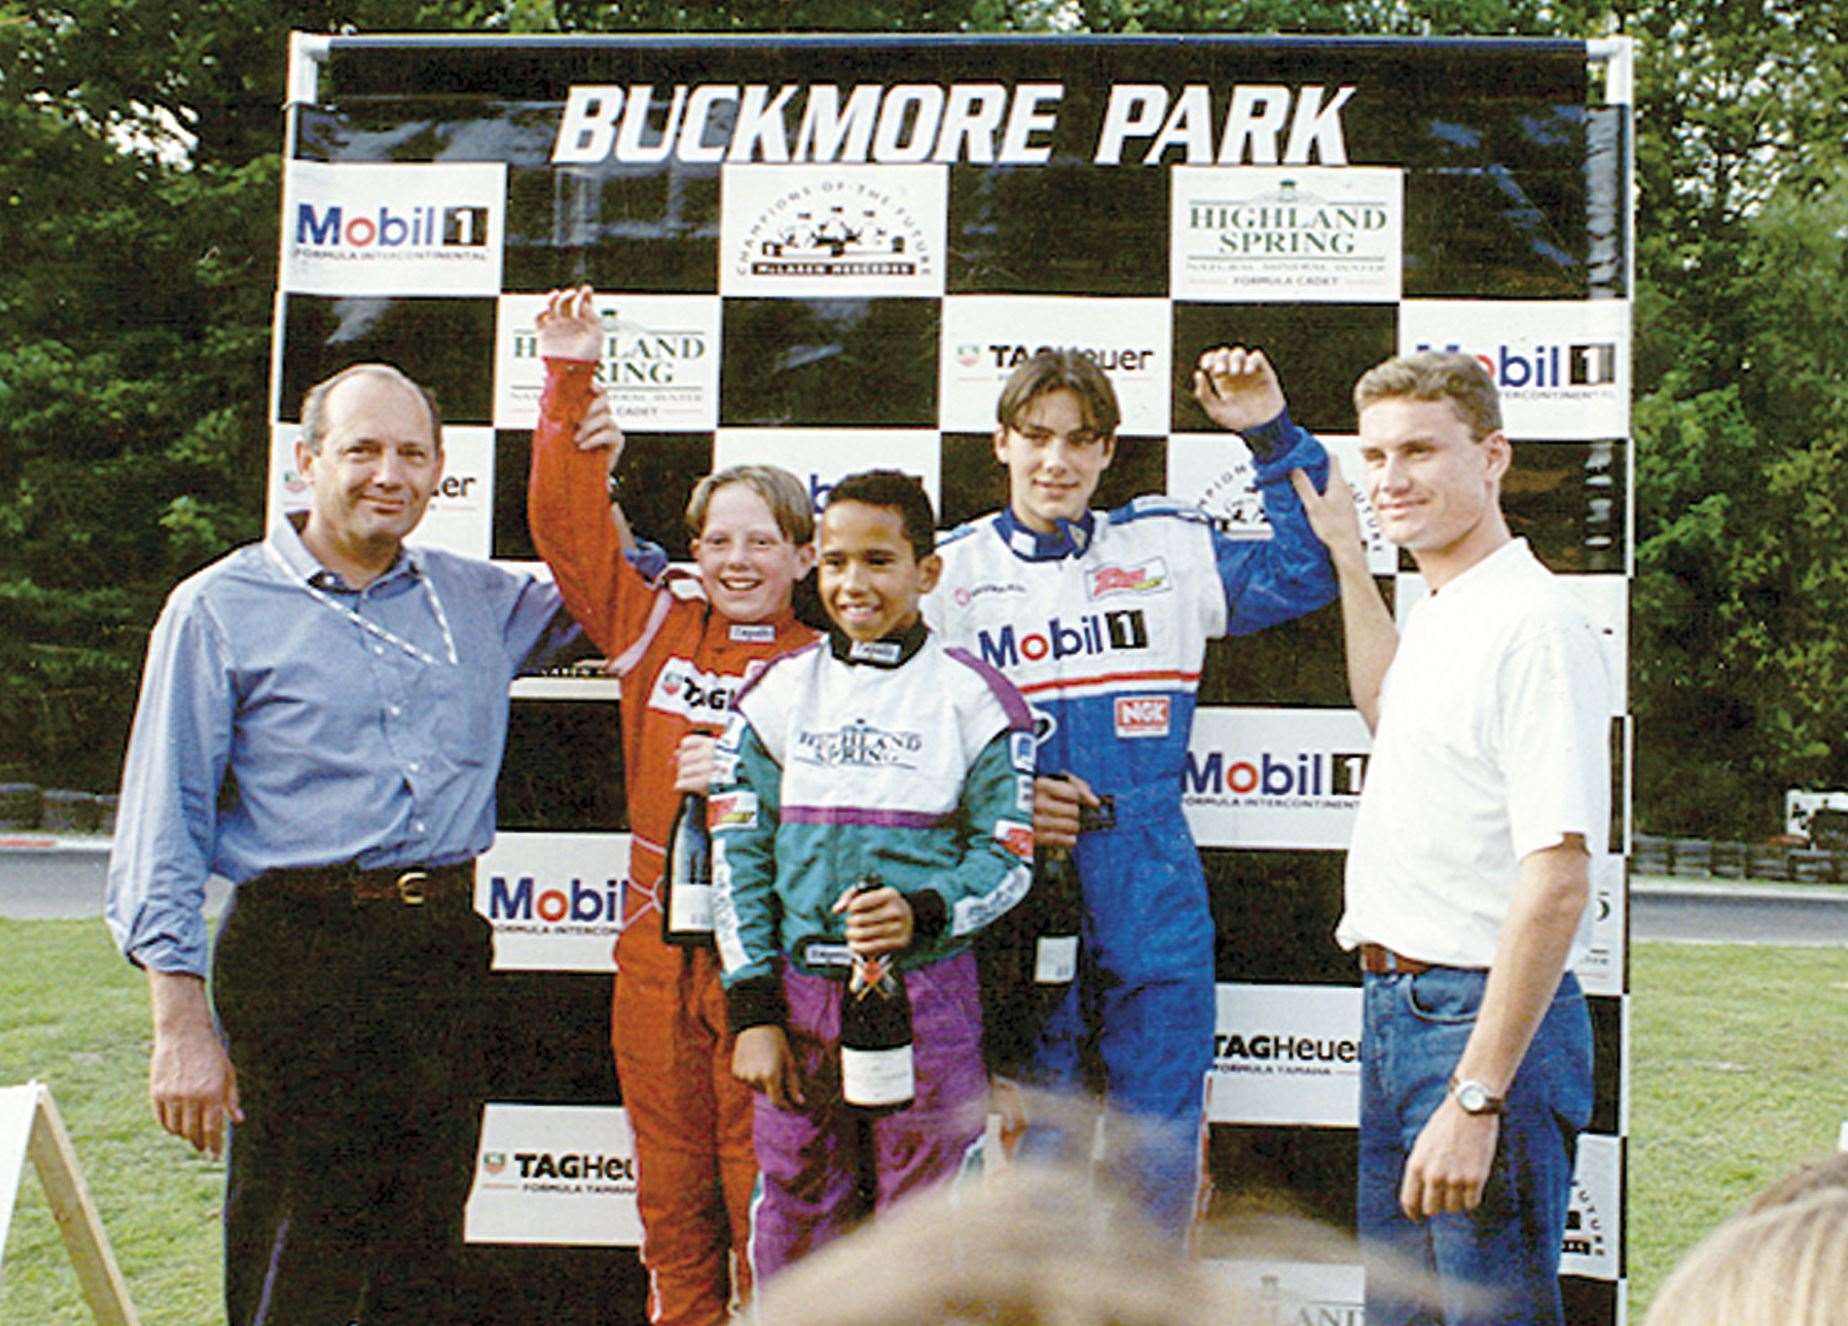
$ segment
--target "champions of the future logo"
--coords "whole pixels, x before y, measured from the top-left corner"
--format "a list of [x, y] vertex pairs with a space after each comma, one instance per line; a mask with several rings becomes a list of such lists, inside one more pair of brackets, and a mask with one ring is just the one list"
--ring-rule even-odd
[[928, 272], [935, 259], [913, 214], [888, 194], [847, 178], [803, 186], [783, 197], [753, 226], [746, 251], [740, 257], [740, 266], [755, 277], [882, 277], [915, 278]]
[[942, 252], [947, 179], [938, 167], [871, 167], [850, 172], [806, 167], [759, 166], [727, 168], [722, 225], [728, 258], [723, 294], [815, 296], [862, 294], [941, 294], [943, 285]]

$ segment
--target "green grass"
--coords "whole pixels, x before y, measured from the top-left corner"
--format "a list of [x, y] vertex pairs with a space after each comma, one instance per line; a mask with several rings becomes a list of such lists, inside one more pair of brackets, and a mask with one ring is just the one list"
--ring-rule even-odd
[[[1848, 1040], [1848, 950], [1656, 944], [1636, 946], [1632, 956], [1632, 1094], [1628, 1235], [1632, 1319], [1637, 1321], [1667, 1272], [1687, 1248], [1756, 1190], [1808, 1157], [1833, 1146], [1848, 1106], [1840, 1055]], [[217, 1210], [223, 1187], [219, 1167], [161, 1132], [152, 1121], [144, 1093], [148, 1034], [144, 979], [116, 957], [100, 922], [0, 921], [0, 1086], [38, 1077], [52, 1087], [143, 1322], [150, 1326], [222, 1326]], [[90, 1321], [38, 1185], [28, 1166], [8, 1243], [0, 1287], [0, 1324], [84, 1326]]]
[[[14, 1085], [35, 1078], [48, 1084], [76, 1148], [84, 1174], [144, 1326], [218, 1326], [222, 1321], [217, 1211], [222, 1192], [221, 1167], [162, 1132], [154, 1122], [145, 1092], [149, 1035], [145, 978], [117, 955], [101, 921], [0, 921], [0, 1085]], [[0, 1323], [87, 1326], [91, 1320], [36, 1176], [28, 1163], [21, 1184], [0, 1281]]]
[[1627, 1226], [1632, 1320], [1638, 1320], [1668, 1272], [1692, 1244], [1756, 1192], [1804, 1160], [1834, 1148], [1848, 1111], [1848, 1082], [1841, 1067], [1848, 1038], [1848, 948], [1643, 944], [1633, 948], [1631, 969], [1632, 1099], [1628, 1172], [1630, 1211]]

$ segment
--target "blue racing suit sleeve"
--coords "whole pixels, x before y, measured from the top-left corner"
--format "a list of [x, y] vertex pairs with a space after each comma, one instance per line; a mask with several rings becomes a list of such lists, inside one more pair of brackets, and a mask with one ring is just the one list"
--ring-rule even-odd
[[1287, 410], [1252, 432], [1252, 443], [1258, 488], [1273, 537], [1266, 540], [1234, 540], [1215, 528], [1211, 532], [1214, 556], [1225, 598], [1227, 636], [1246, 635], [1298, 617], [1334, 601], [1339, 589], [1325, 548], [1312, 529], [1289, 478], [1292, 470], [1303, 469], [1319, 491], [1325, 490], [1329, 474], [1327, 453], [1318, 439], [1290, 419]]
[[776, 889], [776, 839], [780, 813], [781, 770], [742, 713], [734, 712], [718, 744], [717, 765], [710, 791], [715, 938], [721, 963], [730, 1025], [734, 1033], [756, 1025], [784, 1025], [786, 1013], [774, 960], [778, 951], [779, 907]]
[[668, 556], [660, 544], [637, 537], [633, 548], [623, 554], [630, 565], [651, 585], [657, 583], [670, 564]]
[[918, 937], [962, 939], [974, 934], [1019, 903], [1030, 885], [1033, 848], [1031, 819], [1019, 810], [1020, 783], [1014, 760], [1016, 730], [1011, 726], [994, 735], [967, 770], [959, 803], [961, 859], [954, 869], [907, 893]]

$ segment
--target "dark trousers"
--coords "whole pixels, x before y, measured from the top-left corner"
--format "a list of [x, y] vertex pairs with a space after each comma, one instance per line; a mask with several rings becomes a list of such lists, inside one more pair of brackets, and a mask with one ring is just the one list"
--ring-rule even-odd
[[486, 1075], [479, 1027], [491, 948], [491, 927], [459, 896], [419, 905], [267, 895], [260, 879], [238, 891], [220, 929], [213, 964], [213, 1000], [234, 1069], [245, 1120], [231, 1134], [224, 1218], [227, 1310], [230, 1326], [438, 1326], [470, 1320], [459, 1294], [463, 1215], [475, 1163]]

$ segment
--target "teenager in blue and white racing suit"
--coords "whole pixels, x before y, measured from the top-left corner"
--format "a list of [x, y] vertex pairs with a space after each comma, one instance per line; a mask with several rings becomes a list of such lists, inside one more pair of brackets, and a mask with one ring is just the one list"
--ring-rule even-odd
[[[1035, 1088], [1070, 1091], [1100, 1083], [1113, 1116], [1134, 1125], [1134, 1135], [1112, 1140], [1113, 1169], [1165, 1227], [1183, 1234], [1204, 1194], [1201, 1171], [1204, 1084], [1215, 1032], [1214, 942], [1203, 871], [1182, 811], [1183, 776], [1196, 692], [1208, 640], [1254, 632], [1321, 607], [1336, 596], [1334, 573], [1291, 488], [1290, 471], [1302, 468], [1320, 489], [1327, 481], [1327, 457], [1318, 441], [1289, 421], [1274, 370], [1259, 352], [1220, 348], [1201, 356], [1194, 389], [1210, 417], [1248, 439], [1272, 538], [1234, 541], [1196, 507], [1145, 497], [1106, 514], [1087, 505], [1115, 452], [1119, 410], [1111, 383], [1090, 359], [1069, 351], [1042, 351], [1013, 373], [999, 399], [995, 451], [1009, 473], [1009, 506], [945, 534], [939, 545], [944, 575], [923, 606], [931, 627], [1007, 674], [1034, 709], [1040, 736], [1035, 826], [1040, 846], [1072, 846], [1084, 900], [1079, 978], [1036, 1036], [1024, 1077]], [[1036, 1127], [1028, 1149], [1059, 1144]]]

